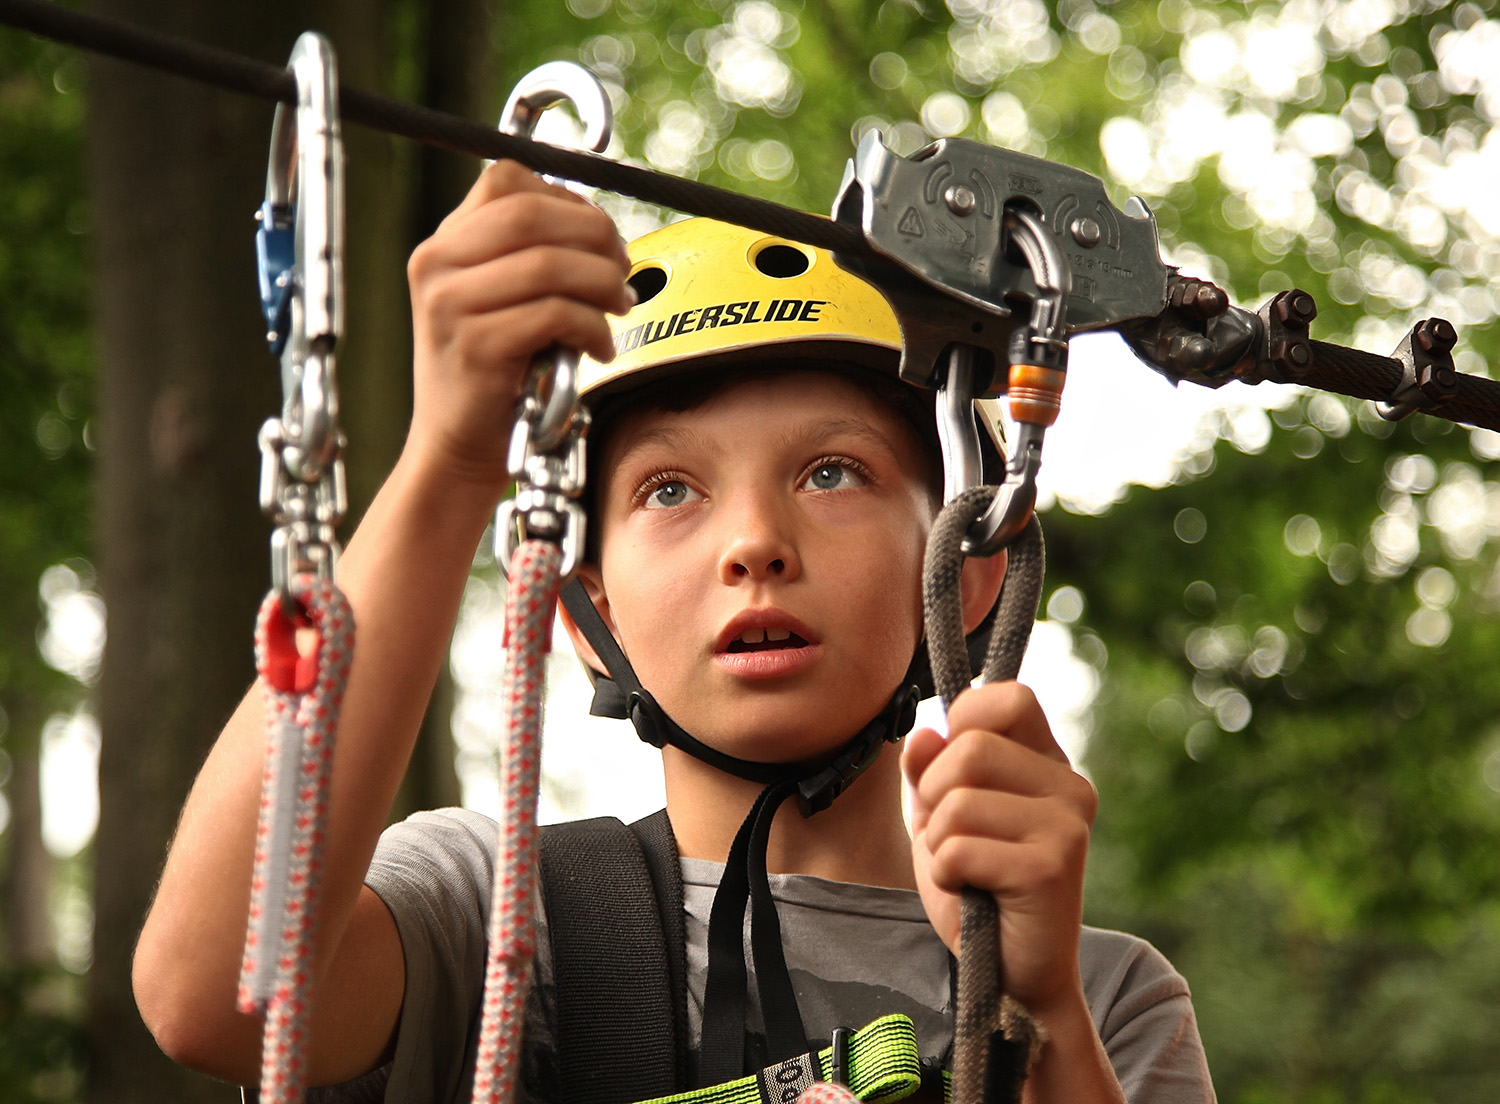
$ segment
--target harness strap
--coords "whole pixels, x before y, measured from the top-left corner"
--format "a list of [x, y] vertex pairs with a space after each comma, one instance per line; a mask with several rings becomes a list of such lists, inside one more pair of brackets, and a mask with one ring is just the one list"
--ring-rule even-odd
[[[921, 1084], [922, 1072], [915, 1030], [910, 1018], [895, 1014], [877, 1019], [853, 1034], [849, 1041], [848, 1087], [858, 1098], [871, 1104], [890, 1104], [913, 1094]], [[751, 1074], [717, 1085], [639, 1102], [643, 1104], [792, 1104], [802, 1090], [821, 1081], [827, 1081], [833, 1071], [833, 1046], [798, 1056]]]
[[[672, 998], [672, 1034], [675, 1056], [673, 1090], [692, 1084], [688, 1040], [686, 934], [683, 884], [679, 855], [667, 811], [663, 809], [632, 824], [630, 828], [638, 840], [649, 870], [666, 950]], [[659, 986], [659, 977], [652, 982]]]
[[763, 1064], [759, 1057], [746, 1054], [747, 977], [744, 956], [744, 919], [748, 899], [751, 910], [751, 942], [770, 1061], [783, 1061], [805, 1050], [806, 1037], [782, 950], [779, 920], [768, 886], [765, 855], [770, 827], [779, 806], [796, 791], [796, 781], [788, 780], [763, 789], [734, 839], [710, 914], [708, 975], [705, 993], [698, 1081], [712, 1085], [736, 1076], [746, 1067]]
[[[630, 829], [614, 817], [547, 826], [543, 831], [539, 870], [545, 899], [556, 990], [556, 1036], [560, 1098], [572, 1104], [617, 1104], [666, 1092], [685, 1084], [685, 982], [677, 983], [685, 971], [681, 879], [664, 811]], [[662, 860], [662, 830], [671, 848], [670, 866], [676, 873], [675, 883]], [[663, 920], [675, 912], [677, 932], [664, 932]], [[643, 846], [643, 835], [654, 837], [651, 846]]]

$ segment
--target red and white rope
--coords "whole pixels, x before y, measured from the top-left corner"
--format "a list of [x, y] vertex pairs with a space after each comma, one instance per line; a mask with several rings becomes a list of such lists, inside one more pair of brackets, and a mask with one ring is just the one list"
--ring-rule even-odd
[[536, 865], [536, 815], [540, 776], [541, 718], [545, 668], [559, 584], [562, 553], [555, 543], [532, 539], [521, 543], [512, 557], [508, 571], [505, 639], [507, 652], [503, 688], [503, 737], [500, 768], [502, 811], [489, 931], [489, 948], [473, 1094], [474, 1104], [502, 1104], [512, 1098], [534, 949], [533, 909]]
[[859, 1098], [847, 1087], [837, 1082], [816, 1082], [796, 1097], [796, 1104], [858, 1104]]
[[[304, 1097], [311, 936], [315, 919], [333, 742], [352, 656], [354, 625], [348, 602], [331, 581], [302, 574], [289, 589], [302, 608], [288, 612], [274, 589], [262, 604], [256, 630], [256, 658], [265, 694], [268, 740], [257, 836], [249, 921], [238, 998], [240, 1011], [265, 1016], [259, 1104], [294, 1104]], [[314, 647], [305, 655], [299, 653], [298, 632], [312, 634]]]

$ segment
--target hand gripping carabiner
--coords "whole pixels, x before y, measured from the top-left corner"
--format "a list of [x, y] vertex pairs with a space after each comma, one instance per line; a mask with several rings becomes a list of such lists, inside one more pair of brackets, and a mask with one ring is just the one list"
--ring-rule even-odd
[[[557, 60], [538, 67], [522, 77], [511, 93], [500, 117], [499, 130], [517, 136], [530, 137], [546, 108], [565, 102], [572, 104], [584, 126], [583, 145], [594, 152], [602, 152], [608, 146], [613, 126], [612, 106], [603, 85], [591, 71], [575, 63]], [[543, 403], [530, 431], [532, 448], [539, 451], [553, 451], [568, 434], [577, 402], [577, 351], [555, 347], [537, 359], [533, 366], [547, 378], [533, 380], [531, 391]]]
[[[516, 497], [503, 503], [496, 517], [496, 558], [501, 565], [507, 565], [524, 538], [552, 540], [562, 548], [562, 577], [570, 577], [581, 558], [586, 520], [578, 499], [584, 484], [584, 439], [589, 419], [578, 403], [578, 351], [555, 345], [534, 358], [528, 380], [520, 400], [510, 442], [508, 467], [517, 484]], [[572, 104], [584, 126], [584, 142], [596, 153], [606, 148], [612, 131], [612, 110], [606, 89], [594, 74], [578, 64], [560, 61], [544, 64], [522, 78], [510, 95], [500, 121], [500, 130], [528, 137], [545, 109], [564, 100]]]

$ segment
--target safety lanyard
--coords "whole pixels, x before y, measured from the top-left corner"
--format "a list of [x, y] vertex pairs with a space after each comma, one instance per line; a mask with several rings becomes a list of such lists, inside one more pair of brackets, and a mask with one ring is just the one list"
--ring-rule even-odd
[[[946, 710], [970, 683], [971, 673], [962, 622], [960, 582], [965, 555], [1009, 554], [1008, 567], [981, 677], [986, 682], [1016, 678], [1038, 607], [1044, 566], [1041, 530], [1033, 510], [1044, 434], [1057, 417], [1066, 370], [1066, 311], [1072, 276], [1051, 232], [1033, 213], [1020, 209], [1010, 213], [1012, 240], [1030, 266], [1037, 290], [1030, 319], [1012, 338], [1008, 388], [1010, 411], [1021, 432], [1001, 485], [977, 487], [978, 443], [972, 411], [975, 385], [972, 357], [959, 346], [952, 352], [939, 395], [945, 470], [950, 472], [945, 504], [929, 536], [924, 565], [923, 599], [926, 640], [934, 683]], [[955, 1104], [1009, 1104], [1018, 1100], [1038, 1036], [1027, 1011], [1005, 994], [1000, 947], [999, 907], [991, 893], [967, 886], [962, 894], [952, 1093]]]
[[[475, 1104], [503, 1104], [513, 1097], [534, 949], [534, 892], [537, 857], [536, 815], [540, 784], [541, 722], [545, 667], [559, 588], [575, 571], [583, 548], [585, 517], [577, 500], [584, 486], [587, 413], [577, 401], [577, 351], [556, 347], [537, 357], [518, 408], [507, 459], [517, 494], [501, 506], [496, 522], [497, 561], [506, 566], [507, 586], [500, 778], [502, 800], [479, 1039], [472, 1098]], [[564, 100], [571, 101], [586, 126], [586, 141], [597, 151], [607, 146], [613, 121], [606, 92], [592, 73], [571, 63], [553, 62], [532, 71], [515, 87], [500, 120], [502, 130], [528, 135], [543, 109]]]
[[283, 411], [261, 429], [261, 508], [273, 519], [271, 587], [262, 605], [256, 631], [257, 668], [262, 681], [268, 734], [247, 933], [238, 999], [241, 1012], [265, 1016], [259, 1098], [262, 1104], [292, 1104], [303, 1099], [311, 964], [333, 743], [352, 656], [355, 629], [348, 603], [332, 579], [338, 548], [335, 531], [346, 510], [334, 353], [342, 328], [342, 155], [334, 51], [323, 37], [309, 32], [298, 38], [288, 65], [298, 87], [296, 108], [278, 107], [274, 121], [265, 202], [258, 215], [257, 249], [269, 345], [282, 360]]

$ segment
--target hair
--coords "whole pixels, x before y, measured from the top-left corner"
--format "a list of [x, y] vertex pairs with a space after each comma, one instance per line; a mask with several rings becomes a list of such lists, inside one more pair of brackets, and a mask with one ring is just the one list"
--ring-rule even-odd
[[[709, 367], [694, 361], [692, 371], [670, 372], [638, 387], [604, 394], [593, 403], [584, 505], [591, 522], [598, 517], [595, 495], [603, 476], [601, 464], [616, 426], [625, 414], [646, 411], [681, 414], [702, 407], [727, 388], [746, 382], [777, 379], [807, 372], [831, 374], [854, 381], [894, 412], [910, 429], [924, 468], [922, 475], [935, 503], [941, 502], [943, 462], [937, 435], [933, 394], [902, 382], [893, 374], [844, 361], [800, 357], [773, 361], [764, 359], [765, 351], [749, 366], [737, 363], [730, 372], [727, 364]], [[586, 559], [597, 564], [600, 552], [598, 524], [587, 525]]]

